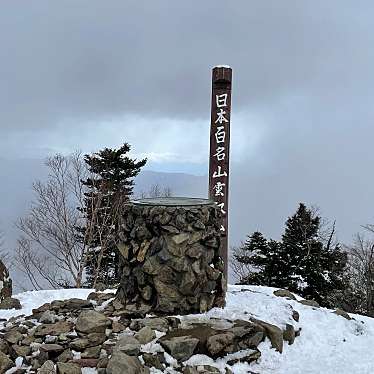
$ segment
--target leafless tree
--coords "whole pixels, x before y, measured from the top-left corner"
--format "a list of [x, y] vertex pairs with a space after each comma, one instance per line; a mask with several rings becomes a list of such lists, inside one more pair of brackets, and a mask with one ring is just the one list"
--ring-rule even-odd
[[18, 243], [15, 260], [18, 267], [29, 279], [34, 288], [40, 289], [46, 280], [48, 286], [55, 288], [72, 286], [81, 288], [83, 279], [87, 246], [87, 240], [82, 240], [77, 233], [76, 228], [82, 226], [85, 216], [77, 209], [82, 203], [85, 195], [80, 181], [86, 177], [87, 172], [80, 153], [77, 152], [69, 156], [56, 155], [47, 159], [46, 164], [50, 174], [45, 182], [38, 181], [33, 184], [34, 200], [27, 215], [16, 222], [21, 234]]
[[170, 187], [166, 186], [163, 187], [156, 183], [152, 185], [148, 191], [142, 191], [140, 194], [140, 198], [152, 198], [165, 197], [169, 197], [174, 196]]
[[[93, 248], [93, 243], [99, 243], [95, 256], [97, 256], [96, 267], [94, 271], [94, 286], [100, 270], [102, 259], [113, 238], [115, 229], [114, 225], [120, 212], [121, 202], [115, 203], [104, 198], [108, 191], [107, 187], [102, 185], [95, 186], [95, 198], [89, 198], [87, 188], [81, 181], [90, 179], [94, 180], [88, 171], [80, 152], [76, 152], [70, 156], [56, 155], [46, 159], [46, 165], [50, 174], [45, 182], [39, 181], [33, 184], [34, 200], [27, 215], [16, 223], [21, 233], [17, 246], [15, 259], [18, 269], [22, 271], [35, 289], [42, 289], [46, 285], [53, 288], [82, 287], [84, 282], [84, 271], [87, 264], [89, 249]], [[87, 200], [91, 206], [86, 205]]]
[[[347, 246], [348, 260], [348, 265], [351, 293], [351, 297], [358, 312], [373, 315], [374, 311], [374, 239], [368, 239], [362, 234], [356, 234], [356, 235], [353, 245]], [[368, 231], [373, 232], [373, 225], [368, 225], [364, 227]]]
[[249, 254], [247, 252], [244, 248], [244, 242], [241, 245], [230, 248], [230, 254], [229, 265], [232, 273], [234, 277], [234, 281], [237, 282], [241, 280], [246, 278], [248, 275], [254, 271], [253, 266], [247, 263], [238, 260], [238, 258], [243, 258]]

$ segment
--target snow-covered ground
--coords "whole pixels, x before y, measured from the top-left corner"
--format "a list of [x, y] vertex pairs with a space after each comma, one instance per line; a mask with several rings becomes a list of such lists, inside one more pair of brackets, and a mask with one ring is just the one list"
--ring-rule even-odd
[[[201, 319], [211, 317], [247, 319], [252, 316], [258, 319], [283, 327], [288, 323], [293, 324], [296, 329], [301, 328], [301, 334], [291, 346], [286, 345], [282, 355], [271, 348], [268, 340], [259, 345], [262, 356], [257, 364], [251, 364], [250, 369], [247, 364], [236, 364], [233, 369], [235, 374], [245, 374], [249, 370], [263, 374], [370, 374], [374, 374], [374, 319], [357, 315], [350, 315], [355, 319], [350, 321], [340, 316], [333, 314], [331, 310], [323, 308], [318, 309], [303, 305], [295, 301], [285, 299], [273, 295], [274, 288], [249, 286], [229, 286], [227, 297], [227, 306], [223, 309], [214, 309], [205, 314], [193, 317]], [[75, 297], [85, 299], [92, 290], [83, 290], [69, 289], [53, 291], [34, 291], [22, 293], [15, 296], [21, 301], [23, 309], [18, 311], [0, 311], [0, 319], [15, 316], [21, 314], [30, 314], [32, 309], [54, 300], [61, 300]], [[207, 364], [223, 367], [223, 360], [213, 361], [208, 357], [195, 355], [189, 360], [191, 364]], [[299, 324], [291, 318], [293, 309], [299, 312], [300, 316]]]

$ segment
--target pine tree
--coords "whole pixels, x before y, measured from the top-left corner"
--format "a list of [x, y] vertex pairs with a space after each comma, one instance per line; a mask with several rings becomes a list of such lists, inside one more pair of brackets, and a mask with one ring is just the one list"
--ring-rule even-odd
[[345, 287], [344, 273], [347, 257], [338, 244], [333, 244], [333, 238], [335, 231], [334, 225], [327, 240], [321, 238], [321, 218], [303, 204], [300, 204], [295, 214], [286, 221], [285, 231], [280, 242], [268, 240], [259, 232], [255, 232], [234, 255], [235, 260], [250, 269], [249, 273], [241, 277], [240, 282], [246, 284], [261, 285], [286, 288], [304, 297], [314, 299], [323, 305], [329, 306], [330, 295]]
[[288, 289], [297, 293], [307, 298], [313, 299], [326, 306], [329, 294], [334, 290], [340, 289], [344, 286], [343, 275], [347, 259], [345, 253], [341, 251], [339, 244], [333, 245], [331, 241], [333, 231], [330, 236], [330, 240], [326, 243], [320, 238], [321, 218], [315, 214], [303, 204], [300, 204], [296, 213], [287, 220], [285, 232], [282, 238], [282, 250], [283, 254], [287, 259], [287, 266], [284, 270], [284, 278], [288, 285]]
[[279, 243], [273, 240], [266, 240], [261, 232], [254, 232], [241, 247], [239, 252], [234, 255], [235, 259], [250, 268], [251, 268], [251, 272], [240, 279], [240, 284], [276, 286], [279, 282], [277, 275], [279, 264]]
[[87, 226], [80, 229], [82, 236], [89, 237], [89, 249], [87, 255], [86, 277], [88, 285], [92, 287], [102, 282], [105, 286], [112, 286], [119, 282], [118, 267], [118, 251], [114, 241], [114, 236], [117, 231], [119, 215], [122, 204], [127, 201], [132, 194], [134, 183], [133, 178], [138, 175], [141, 169], [146, 163], [146, 159], [138, 161], [127, 156], [131, 146], [126, 143], [117, 149], [106, 148], [91, 155], [85, 155], [84, 159], [91, 176], [82, 182], [86, 189], [84, 207], [82, 211], [86, 214]]

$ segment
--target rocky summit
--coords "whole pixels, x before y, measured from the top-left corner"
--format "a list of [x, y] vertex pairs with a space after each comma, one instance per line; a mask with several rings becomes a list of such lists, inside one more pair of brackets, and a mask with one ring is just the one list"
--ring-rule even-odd
[[83, 373], [83, 368], [90, 368], [100, 374], [106, 374], [181, 373], [187, 374], [206, 373], [222, 373], [213, 365], [194, 365], [193, 358], [202, 355], [213, 360], [222, 359], [225, 374], [234, 373], [233, 366], [239, 363], [254, 364], [261, 356], [260, 343], [267, 340], [276, 351], [282, 352], [285, 340], [291, 345], [299, 332], [290, 324], [284, 329], [251, 317], [246, 320], [210, 317], [206, 315], [170, 316], [140, 316], [138, 311], [133, 314], [121, 306], [114, 294], [95, 292], [88, 295], [87, 300], [79, 299], [72, 299], [47, 303], [33, 310], [31, 315], [27, 316], [22, 315], [9, 319], [0, 331], [0, 374], [6, 373], [12, 367], [12, 373], [71, 374]]
[[10, 278], [9, 273], [3, 262], [0, 259], [0, 301], [1, 303], [4, 299], [9, 298], [12, 296], [12, 282]]

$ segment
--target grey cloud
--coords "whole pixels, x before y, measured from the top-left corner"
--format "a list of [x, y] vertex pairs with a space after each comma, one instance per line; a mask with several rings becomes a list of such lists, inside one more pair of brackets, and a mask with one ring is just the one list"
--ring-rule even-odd
[[[210, 92], [210, 68], [217, 63], [230, 64], [234, 70], [233, 95], [232, 210], [233, 240], [237, 241], [252, 229], [260, 228], [275, 237], [285, 217], [292, 212], [299, 200], [319, 205], [329, 218], [336, 218], [345, 241], [362, 224], [372, 219], [371, 187], [374, 182], [371, 172], [374, 159], [371, 142], [374, 137], [374, 107], [371, 102], [374, 92], [374, 27], [372, 21], [374, 5], [371, 1], [319, 0], [309, 1], [283, 0], [188, 1], [133, 1], [65, 0], [56, 2], [37, 0], [28, 3], [18, 0], [5, 0], [0, 5], [0, 146], [9, 153], [20, 153], [35, 148], [41, 153], [46, 150], [101, 146], [103, 138], [108, 145], [117, 144], [128, 135], [137, 152], [179, 152], [182, 160], [190, 150], [204, 157], [204, 141], [195, 140], [200, 133], [208, 139]], [[103, 124], [111, 120], [117, 124], [105, 128]], [[242, 198], [247, 202], [248, 210], [243, 209]], [[145, 136], [148, 122], [150, 131]]]
[[206, 1], [202, 2], [142, 1], [108, 1], [90, 0], [53, 2], [41, 0], [26, 4], [18, 0], [3, 2], [0, 17], [0, 39], [1, 51], [0, 124], [3, 129], [52, 127], [59, 121], [72, 118], [78, 123], [83, 120], [113, 117], [131, 113], [160, 117], [205, 118], [209, 110], [210, 67], [218, 63], [229, 63], [235, 68], [234, 95], [234, 110], [251, 110], [263, 106], [271, 110], [272, 105], [288, 94], [307, 96], [315, 107], [328, 104], [336, 108], [350, 97], [359, 94], [365, 95], [371, 91], [373, 58], [370, 14], [374, 7], [369, 1], [360, 7], [346, 1], [315, 1], [311, 3], [291, 1]]

